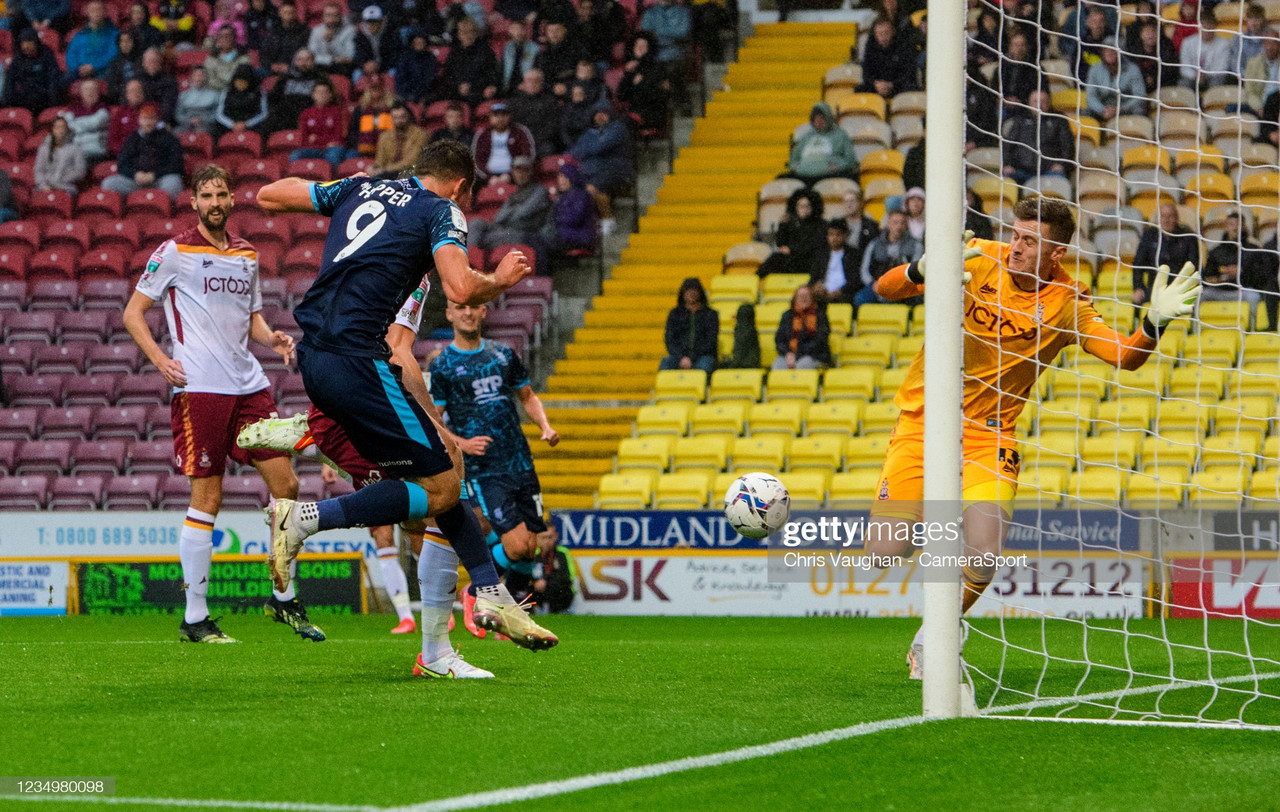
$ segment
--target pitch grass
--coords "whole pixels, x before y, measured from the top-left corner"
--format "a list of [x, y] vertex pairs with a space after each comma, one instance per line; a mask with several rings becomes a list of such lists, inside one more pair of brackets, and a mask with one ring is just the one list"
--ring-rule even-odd
[[[468, 659], [499, 674], [494, 681], [418, 681], [408, 675], [419, 640], [390, 637], [390, 617], [318, 617], [331, 640], [311, 645], [258, 615], [225, 618], [224, 629], [244, 642], [236, 647], [178, 644], [176, 618], [0, 618], [0, 775], [117, 776], [119, 796], [396, 805], [566, 778], [698, 755], [920, 712], [920, 684], [906, 681], [902, 656], [917, 621], [866, 619], [701, 619], [554, 617], [547, 622], [566, 642], [540, 655], [454, 633]], [[1122, 809], [1277, 808], [1274, 776], [1280, 772], [1280, 735], [1272, 732], [1111, 727], [1012, 721], [964, 720], [889, 731], [795, 753], [549, 798], [528, 804], [535, 809], [724, 809], [905, 808]], [[1004, 628], [1039, 640], [1039, 622], [1021, 620]], [[1041, 694], [1076, 684], [1049, 674]], [[54, 808], [0, 800], [2, 809]], [[1276, 652], [1277, 635], [1250, 641]], [[1280, 724], [1274, 703], [1269, 722]]]

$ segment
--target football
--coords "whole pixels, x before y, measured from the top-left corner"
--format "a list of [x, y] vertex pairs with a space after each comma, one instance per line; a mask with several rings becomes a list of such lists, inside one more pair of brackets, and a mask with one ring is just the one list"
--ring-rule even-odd
[[731, 526], [740, 534], [748, 538], [762, 539], [781, 529], [786, 523], [790, 514], [789, 494], [783, 483], [773, 476], [762, 473], [748, 473], [736, 479], [730, 486], [724, 497], [724, 513]]

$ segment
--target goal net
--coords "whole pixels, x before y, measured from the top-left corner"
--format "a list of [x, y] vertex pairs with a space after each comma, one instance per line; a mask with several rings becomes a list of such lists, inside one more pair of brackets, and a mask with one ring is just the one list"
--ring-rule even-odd
[[965, 161], [968, 228], [988, 224], [996, 240], [1010, 238], [1014, 202], [1036, 193], [1072, 202], [1079, 228], [1060, 265], [1091, 290], [1099, 317], [1126, 336], [1140, 327], [1156, 266], [1194, 261], [1207, 282], [1193, 317], [1173, 322], [1143, 366], [1123, 372], [1073, 345], [1046, 364], [1018, 424], [1022, 468], [1005, 554], [1027, 554], [1026, 564], [1004, 567], [966, 618], [963, 674], [983, 715], [1120, 722], [1280, 726], [1280, 434], [1276, 428], [1280, 381], [1280, 336], [1276, 334], [1277, 236], [1280, 189], [1275, 131], [1280, 44], [1271, 28], [1280, 18], [1280, 1], [1259, 6], [1222, 2], [1201, 19], [1179, 20], [1180, 4], [978, 3], [969, 15]]

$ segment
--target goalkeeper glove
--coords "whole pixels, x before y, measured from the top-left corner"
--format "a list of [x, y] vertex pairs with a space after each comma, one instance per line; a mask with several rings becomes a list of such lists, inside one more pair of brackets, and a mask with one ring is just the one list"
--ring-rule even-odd
[[1191, 316], [1201, 291], [1200, 276], [1192, 262], [1186, 262], [1180, 272], [1171, 278], [1171, 272], [1167, 265], [1161, 265], [1152, 286], [1150, 304], [1145, 321], [1150, 323], [1150, 330], [1144, 323], [1144, 330], [1151, 338], [1158, 338], [1164, 327], [1177, 318]]
[[[919, 285], [925, 283], [925, 265], [926, 259], [923, 254], [918, 260], [909, 264], [906, 273], [908, 279], [915, 284]], [[963, 261], [966, 262], [983, 254], [982, 249], [975, 247], [967, 247], [963, 255]], [[974, 237], [974, 231], [966, 230], [963, 235], [963, 242], [967, 245]], [[966, 270], [963, 274], [963, 283], [968, 284], [971, 279], [972, 274]]]

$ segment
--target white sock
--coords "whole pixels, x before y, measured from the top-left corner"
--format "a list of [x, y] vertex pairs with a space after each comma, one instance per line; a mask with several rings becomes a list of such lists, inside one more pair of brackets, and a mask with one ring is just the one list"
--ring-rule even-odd
[[399, 550], [393, 546], [386, 548], [378, 548], [377, 553], [386, 591], [401, 621], [412, 618], [412, 614], [409, 609], [409, 602], [407, 578], [399, 560]]
[[306, 502], [298, 501], [295, 507], [296, 526], [300, 535], [304, 538], [319, 531], [319, 519], [318, 504], [314, 502]]
[[503, 583], [499, 582], [498, 584], [493, 586], [477, 587], [476, 592], [477, 596], [486, 598], [499, 604], [511, 604], [515, 602], [513, 598]]
[[923, 624], [918, 630], [915, 635], [912, 642], [912, 646], [923, 645]]
[[286, 602], [294, 600], [296, 596], [296, 588], [297, 560], [296, 558], [289, 564], [290, 580], [288, 588], [285, 592], [278, 592], [273, 588], [272, 593], [276, 600], [282, 602]]
[[194, 623], [205, 619], [210, 616], [207, 604], [208, 585], [213, 547], [212, 540], [213, 527], [216, 517], [189, 507], [179, 539], [179, 555], [183, 574], [186, 603], [184, 619], [188, 623]]
[[424, 663], [431, 663], [450, 653], [452, 649], [448, 635], [448, 621], [451, 614], [457, 586], [459, 559], [451, 547], [443, 546], [428, 539], [423, 544], [418, 570], [422, 600], [422, 658]]

